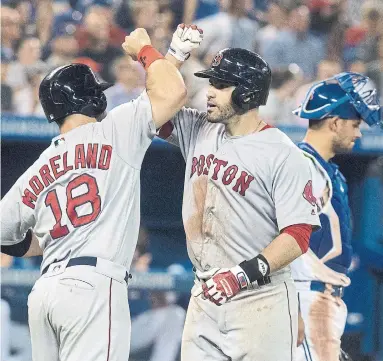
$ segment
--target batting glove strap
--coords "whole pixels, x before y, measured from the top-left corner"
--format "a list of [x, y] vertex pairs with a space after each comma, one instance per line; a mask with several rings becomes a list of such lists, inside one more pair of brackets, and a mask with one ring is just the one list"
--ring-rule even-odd
[[184, 61], [188, 59], [192, 50], [198, 48], [203, 38], [203, 33], [201, 29], [194, 25], [188, 26], [184, 24], [180, 24], [173, 35], [172, 40], [168, 52], [175, 57], [178, 61]]
[[239, 265], [247, 276], [250, 282], [248, 283], [252, 283], [259, 280], [262, 280], [270, 274], [270, 268], [269, 264], [267, 260], [263, 255], [259, 254], [259, 255], [249, 261], [244, 261], [241, 263]]
[[243, 268], [239, 265], [238, 265], [234, 267], [229, 270], [233, 273], [239, 286], [240, 290], [247, 289], [250, 283], [251, 283], [249, 278]]

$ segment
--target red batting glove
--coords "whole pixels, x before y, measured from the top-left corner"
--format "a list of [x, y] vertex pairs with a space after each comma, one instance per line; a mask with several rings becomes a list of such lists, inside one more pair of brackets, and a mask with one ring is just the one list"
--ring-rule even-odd
[[246, 274], [240, 266], [236, 266], [230, 269], [222, 269], [216, 274], [202, 285], [203, 295], [212, 302], [219, 306], [226, 302], [230, 299], [236, 295], [242, 290], [247, 288], [250, 282]]

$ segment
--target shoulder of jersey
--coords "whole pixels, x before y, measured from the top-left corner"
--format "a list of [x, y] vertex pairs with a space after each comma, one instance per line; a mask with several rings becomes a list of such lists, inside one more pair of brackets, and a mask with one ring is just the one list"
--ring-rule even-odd
[[326, 171], [316, 158], [311, 154], [299, 148], [298, 148], [301, 153], [309, 160], [311, 168], [316, 171], [316, 173], [320, 174], [323, 178], [329, 179], [328, 175]]
[[256, 141], [254, 142], [266, 144], [271, 144], [275, 147], [278, 147], [280, 149], [284, 149], [295, 148], [296, 146], [290, 138], [283, 132], [277, 128], [270, 128], [254, 133], [247, 137], [242, 138], [251, 142]]
[[[314, 194], [317, 198], [321, 200], [320, 209], [321, 207], [321, 213], [325, 212], [332, 198], [333, 190], [331, 179], [326, 171], [316, 158], [312, 155], [308, 153], [303, 150], [298, 148], [309, 162], [310, 167], [313, 179], [312, 179], [314, 186]], [[327, 187], [329, 191], [327, 200], [323, 197], [323, 193], [326, 189]]]

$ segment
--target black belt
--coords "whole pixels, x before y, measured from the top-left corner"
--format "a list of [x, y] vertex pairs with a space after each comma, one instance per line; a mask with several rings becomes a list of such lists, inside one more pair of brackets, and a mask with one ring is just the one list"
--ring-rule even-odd
[[258, 286], [263, 286], [271, 283], [271, 279], [270, 276], [265, 276], [267, 277], [264, 277], [255, 281], [256, 282]]
[[344, 294], [344, 287], [342, 286], [331, 285], [331, 288], [333, 289], [329, 290], [326, 286], [326, 283], [318, 281], [311, 281], [310, 284], [310, 290], [324, 293], [326, 291], [330, 291], [332, 296], [336, 297], [340, 297], [342, 298]]
[[[96, 267], [97, 263], [97, 257], [85, 256], [81, 256], [83, 257], [79, 257], [71, 258], [67, 263], [66, 267], [78, 266], [79, 265], [84, 265]], [[62, 260], [59, 261], [55, 260], [50, 264], [43, 269], [42, 274], [43, 275], [46, 273], [51, 265], [58, 262], [61, 262]], [[127, 272], [126, 273], [124, 280], [128, 283], [128, 280], [133, 276]]]

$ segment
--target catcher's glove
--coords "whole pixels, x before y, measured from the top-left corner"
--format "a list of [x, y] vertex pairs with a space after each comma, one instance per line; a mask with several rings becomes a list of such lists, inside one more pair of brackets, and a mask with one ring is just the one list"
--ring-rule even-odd
[[340, 359], [338, 360], [343, 361], [353, 361], [351, 357], [344, 351], [341, 349], [340, 355]]

